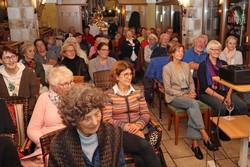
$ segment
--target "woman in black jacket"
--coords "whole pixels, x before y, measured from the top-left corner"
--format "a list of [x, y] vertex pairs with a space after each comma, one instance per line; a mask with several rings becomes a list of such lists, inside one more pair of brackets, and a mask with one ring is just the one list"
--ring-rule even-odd
[[84, 60], [85, 59], [83, 59], [76, 55], [76, 50], [74, 45], [72, 44], [65, 44], [64, 46], [63, 44], [61, 51], [61, 55], [63, 58], [61, 62], [59, 62], [59, 65], [63, 65], [65, 66], [72, 71], [74, 76], [84, 76], [84, 80], [85, 82], [90, 80], [90, 77], [88, 72], [88, 68]]

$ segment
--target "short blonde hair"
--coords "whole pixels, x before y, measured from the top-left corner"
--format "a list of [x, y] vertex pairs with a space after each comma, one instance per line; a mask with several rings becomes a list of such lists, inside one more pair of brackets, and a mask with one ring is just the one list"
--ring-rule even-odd
[[150, 34], [148, 38], [149, 39], [155, 39], [157, 43], [158, 41], [158, 37], [154, 34]]
[[60, 81], [61, 80], [67, 77], [72, 77], [73, 80], [73, 75], [72, 71], [67, 68], [68, 67], [62, 66], [57, 66], [53, 68], [52, 68], [49, 73], [47, 77], [47, 79], [49, 83], [50, 87], [51, 85], [56, 86], [57, 86]]
[[225, 42], [225, 43], [229, 43], [227, 42], [232, 39], [233, 40], [235, 40], [237, 44], [238, 39], [234, 36], [230, 35], [232, 36], [228, 36]]
[[161, 34], [160, 39], [160, 43], [162, 41], [164, 37], [168, 38], [168, 40], [170, 40], [170, 36], [166, 33], [162, 33], [164, 34]]
[[33, 47], [35, 48], [34, 44], [30, 42], [25, 42], [22, 46], [21, 44], [20, 51], [21, 55], [25, 55], [24, 54], [28, 48]]
[[206, 50], [207, 53], [210, 54], [211, 48], [222, 49], [222, 45], [220, 44], [221, 43], [216, 40], [210, 40], [207, 45]]
[[74, 49], [76, 53], [76, 48], [74, 44], [70, 43], [66, 43], [68, 44], [64, 44], [61, 49], [60, 54], [63, 58], [64, 56], [65, 50], [67, 50], [69, 46], [72, 46]]

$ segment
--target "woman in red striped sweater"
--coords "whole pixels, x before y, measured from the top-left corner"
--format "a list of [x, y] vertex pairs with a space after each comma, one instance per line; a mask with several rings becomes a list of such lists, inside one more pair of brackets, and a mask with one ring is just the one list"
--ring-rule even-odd
[[124, 130], [123, 139], [123, 145], [125, 153], [130, 153], [133, 155], [136, 166], [161, 166], [160, 162], [155, 153], [153, 148], [145, 138], [144, 135], [148, 133], [147, 125], [149, 121], [150, 117], [149, 112], [143, 93], [139, 87], [133, 86], [132, 87], [131, 82], [134, 76], [135, 72], [133, 65], [125, 61], [117, 61], [113, 66], [110, 71], [110, 76], [112, 80], [117, 83], [110, 89], [106, 92], [108, 96], [108, 102], [103, 110], [103, 121], [119, 126]]

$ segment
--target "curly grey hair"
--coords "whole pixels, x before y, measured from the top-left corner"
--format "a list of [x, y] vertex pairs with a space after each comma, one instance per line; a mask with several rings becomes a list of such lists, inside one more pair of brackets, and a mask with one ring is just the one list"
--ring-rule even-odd
[[85, 84], [76, 84], [68, 91], [64, 93], [60, 100], [61, 100], [59, 106], [58, 106], [60, 114], [64, 124], [69, 127], [76, 126], [77, 121], [83, 120], [86, 114], [90, 113], [93, 109], [97, 109], [97, 108], [101, 109], [104, 108], [105, 104], [105, 94], [99, 89], [89, 84], [83, 83]]

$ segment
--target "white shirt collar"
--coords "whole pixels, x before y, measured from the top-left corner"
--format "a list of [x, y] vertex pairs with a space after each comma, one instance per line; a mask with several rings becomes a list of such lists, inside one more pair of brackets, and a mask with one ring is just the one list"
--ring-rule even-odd
[[130, 94], [131, 92], [135, 91], [135, 90], [131, 84], [130, 87], [130, 88], [126, 94], [125, 94], [119, 90], [118, 85], [116, 84], [113, 86], [114, 94], [118, 94], [122, 96], [126, 96]]

